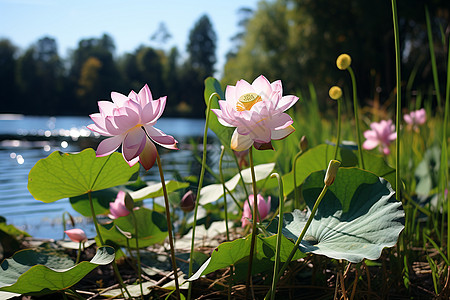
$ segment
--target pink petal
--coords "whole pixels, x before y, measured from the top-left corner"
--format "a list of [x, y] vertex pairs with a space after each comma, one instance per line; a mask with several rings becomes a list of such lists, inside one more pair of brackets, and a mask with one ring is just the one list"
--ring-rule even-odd
[[276, 116], [275, 115], [273, 119], [266, 121], [267, 126], [274, 130], [279, 130], [287, 127], [292, 124], [293, 124], [293, 120], [292, 119], [288, 114], [284, 113], [281, 114]]
[[116, 106], [113, 102], [109, 101], [98, 101], [98, 105], [101, 115], [105, 116], [112, 115], [113, 113], [113, 109], [117, 107]]
[[133, 110], [127, 107], [120, 109], [123, 110], [126, 114], [114, 117], [114, 121], [117, 127], [121, 132], [125, 132], [139, 124], [139, 115]]
[[410, 115], [409, 114], [405, 114], [407, 115], [404, 115], [404, 119], [406, 123], [412, 125], [413, 123], [413, 121]]
[[157, 150], [155, 146], [152, 142], [147, 139], [146, 138], [146, 143], [144, 148], [143, 150], [139, 156], [139, 160], [141, 164], [144, 168], [147, 171], [151, 169], [154, 164], [156, 160], [157, 154]]
[[292, 125], [289, 125], [288, 127], [277, 130], [272, 130], [271, 133], [271, 139], [276, 140], [280, 140], [285, 138], [296, 130], [295, 129]]
[[362, 146], [363, 148], [364, 149], [369, 150], [374, 149], [377, 145], [378, 147], [379, 142], [380, 141], [376, 140], [369, 139], [365, 141]]
[[276, 111], [284, 112], [285, 111], [293, 106], [299, 99], [298, 97], [291, 95], [287, 95], [289, 96], [284, 96], [280, 99], [276, 108]]
[[237, 151], [243, 151], [249, 149], [253, 144], [253, 140], [247, 135], [242, 135], [237, 132], [237, 129], [236, 129], [233, 134], [231, 140], [231, 149]]
[[377, 133], [375, 131], [371, 130], [365, 130], [363, 134], [366, 139], [377, 139]]
[[125, 102], [129, 100], [130, 99], [126, 96], [120, 93], [116, 92], [111, 92], [111, 98], [115, 104], [119, 107], [122, 107]]
[[271, 130], [267, 126], [261, 125], [260, 124], [262, 123], [260, 123], [253, 127], [251, 133], [250, 131], [249, 135], [254, 141], [262, 143], [267, 143], [271, 141]]
[[242, 79], [238, 81], [236, 85], [236, 102], [239, 98], [239, 97], [245, 94], [250, 93], [255, 93], [255, 91], [251, 85], [246, 81]]
[[141, 106], [143, 107], [153, 100], [151, 92], [147, 84], [145, 84], [143, 88], [140, 90], [138, 95], [140, 100]]
[[112, 153], [116, 150], [117, 150], [123, 140], [123, 136], [119, 135], [113, 137], [105, 139], [106, 140], [101, 141], [97, 148], [96, 152], [96, 156], [99, 157], [106, 156]]
[[153, 141], [166, 148], [171, 149], [178, 150], [177, 146], [176, 145], [177, 141], [171, 136], [170, 135], [166, 135], [165, 133], [158, 129], [148, 125], [144, 125], [144, 127], [147, 133]]
[[262, 75], [261, 75], [255, 79], [252, 84], [252, 86], [255, 92], [264, 100], [268, 100], [272, 93], [272, 87], [269, 81]]
[[148, 103], [144, 106], [143, 111], [141, 118], [141, 120], [143, 124], [147, 124], [151, 123], [153, 125], [157, 120], [159, 118], [158, 115], [160, 111], [161, 103], [161, 101], [155, 100], [157, 101], [152, 101]]
[[80, 229], [72, 229], [64, 231], [67, 235], [73, 242], [80, 243], [87, 240], [87, 237], [84, 231]]
[[225, 93], [225, 98], [226, 102], [228, 102], [230, 106], [235, 107], [239, 97], [236, 94], [236, 87], [234, 86], [229, 86], [231, 85], [227, 86]]
[[140, 129], [130, 130], [126, 136], [123, 141], [122, 148], [122, 152], [124, 157], [126, 161], [129, 161], [137, 157], [142, 151], [145, 146], [146, 141], [146, 137], [145, 133], [142, 129], [138, 128]]

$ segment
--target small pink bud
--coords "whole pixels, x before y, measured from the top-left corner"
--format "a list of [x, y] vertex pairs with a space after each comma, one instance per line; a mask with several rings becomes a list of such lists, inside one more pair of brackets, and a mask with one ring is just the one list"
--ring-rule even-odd
[[180, 208], [185, 212], [189, 212], [193, 210], [195, 206], [196, 195], [191, 191], [188, 191], [182, 198], [180, 204]]
[[119, 191], [116, 198], [114, 202], [109, 203], [110, 209], [110, 214], [108, 215], [111, 219], [115, 219], [123, 216], [127, 216], [130, 212], [127, 208], [125, 204], [125, 199], [126, 193], [123, 191]]
[[87, 237], [85, 233], [82, 229], [72, 229], [64, 231], [70, 239], [74, 242], [80, 243], [87, 240]]

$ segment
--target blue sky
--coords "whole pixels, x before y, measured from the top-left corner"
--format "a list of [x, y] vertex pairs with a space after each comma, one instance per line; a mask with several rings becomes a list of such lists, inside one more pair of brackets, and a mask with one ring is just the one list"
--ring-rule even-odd
[[189, 32], [197, 20], [204, 14], [208, 15], [218, 36], [217, 49], [218, 63], [215, 68], [221, 69], [225, 61], [225, 55], [231, 48], [230, 38], [237, 32], [238, 9], [242, 7], [256, 8], [259, 0], [133, 0], [129, 1], [109, 0], [76, 0], [72, 1], [56, 0], [0, 0], [0, 38], [8, 38], [18, 47], [25, 49], [44, 35], [55, 38], [58, 44], [59, 54], [63, 57], [67, 57], [68, 50], [76, 48], [79, 40], [84, 38], [99, 37], [104, 33], [111, 35], [115, 41], [117, 54], [134, 51], [139, 45], [159, 46], [155, 43], [150, 41], [150, 37], [156, 30], [161, 22], [165, 23], [172, 36], [165, 47], [177, 46], [181, 54], [185, 53]]

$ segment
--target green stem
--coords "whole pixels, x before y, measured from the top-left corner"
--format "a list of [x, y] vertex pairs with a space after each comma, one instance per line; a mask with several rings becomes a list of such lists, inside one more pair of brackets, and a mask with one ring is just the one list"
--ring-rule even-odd
[[341, 130], [341, 98], [339, 98], [338, 100], [337, 98], [338, 108], [338, 118], [337, 123], [338, 123], [337, 134], [336, 147], [335, 146], [334, 158], [332, 159], [336, 160], [337, 158], [338, 151], [340, 142]]
[[399, 30], [398, 26], [397, 11], [397, 7], [396, 0], [392, 0], [393, 27], [394, 27], [395, 50], [396, 58], [396, 92], [397, 90], [396, 99], [396, 129], [397, 133], [396, 146], [396, 196], [397, 200], [402, 201], [401, 192], [401, 188], [400, 165], [400, 151], [401, 129], [401, 80], [400, 57]]
[[[104, 242], [100, 232], [94, 208], [93, 203], [91, 192], [92, 191], [88, 191], [88, 195], [91, 213], [93, 218], [93, 222], [95, 227], [98, 238], [99, 238], [100, 244], [99, 246], [103, 246]], [[116, 263], [114, 258], [112, 262], [112, 267], [113, 265], [114, 272], [120, 285], [125, 291], [130, 299], [132, 298], [131, 295], [127, 289], [120, 274], [119, 270]]]
[[428, 37], [429, 45], [431, 60], [431, 64], [434, 83], [436, 92], [436, 96], [439, 110], [441, 110], [441, 99], [438, 75], [436, 62], [434, 50], [434, 46], [432, 34], [431, 24], [429, 15], [428, 6], [425, 6], [426, 19], [427, 29], [427, 33]]
[[353, 97], [353, 101], [355, 120], [356, 130], [358, 149], [359, 154], [360, 162], [362, 169], [366, 169], [365, 168], [363, 157], [362, 145], [361, 140], [361, 136], [359, 124], [359, 116], [358, 109], [359, 105], [357, 99], [357, 89], [355, 75], [350, 65], [347, 69], [349, 72], [351, 77], [352, 85]]
[[246, 285], [246, 290], [247, 296], [249, 291], [249, 286], [251, 285], [253, 257], [254, 256], [256, 239], [257, 231], [257, 221], [259, 212], [257, 202], [257, 195], [256, 178], [255, 174], [252, 150], [253, 147], [250, 147], [249, 152], [249, 157], [251, 173], [252, 180], [253, 196], [254, 194], [253, 201], [252, 228], [251, 241], [249, 257], [248, 269]]
[[136, 246], [137, 254], [136, 252], [138, 267], [138, 275], [141, 295], [141, 299], [143, 299], [144, 291], [143, 293], [142, 278], [141, 261], [140, 256], [139, 245], [138, 240], [139, 242], [138, 230], [138, 226], [136, 217], [133, 210], [131, 210], [130, 213], [131, 213], [134, 225], [135, 233]]
[[[443, 182], [443, 188], [442, 192], [444, 196], [444, 202], [445, 200], [445, 189], [449, 190], [448, 184], [449, 172], [447, 163], [448, 161], [447, 129], [448, 125], [448, 118], [450, 106], [450, 40], [449, 42], [449, 46], [447, 49], [448, 53], [447, 70], [446, 96], [445, 101], [444, 124], [443, 133], [443, 145], [442, 149], [443, 155], [440, 166], [443, 168], [444, 179]], [[447, 197], [447, 256], [449, 262], [450, 260], [450, 202]], [[450, 268], [447, 276], [450, 277]]]
[[[226, 190], [224, 178], [223, 173], [222, 164], [225, 151], [225, 147], [221, 144], [221, 151], [219, 163], [219, 167], [220, 181], [222, 185], [223, 189], [224, 207], [225, 218], [226, 234], [226, 241], [230, 241], [228, 222], [227, 204], [226, 195]], [[228, 299], [231, 299], [231, 292], [233, 267], [231, 265], [230, 267], [230, 278], [228, 281]]]
[[[289, 256], [277, 274], [275, 280], [278, 282], [279, 279], [284, 272], [294, 256], [298, 248], [298, 247], [311, 223], [322, 200], [328, 189], [329, 188], [326, 184], [323, 188], [316, 201], [309, 217], [300, 235], [295, 243], [293, 248], [289, 255]], [[271, 291], [269, 291], [267, 295], [266, 295], [264, 299], [269, 299], [270, 294], [271, 296]]]
[[277, 237], [275, 258], [273, 278], [271, 292], [271, 300], [275, 300], [276, 287], [278, 280], [276, 276], [279, 268], [280, 260], [281, 245], [282, 231], [283, 220], [284, 208], [284, 202], [283, 185], [282, 180], [278, 173], [273, 173], [270, 178], [276, 177], [278, 181], [279, 191], [279, 217]]
[[297, 161], [301, 156], [303, 153], [303, 151], [301, 149], [300, 152], [298, 152], [294, 158], [293, 163], [293, 173], [294, 191], [294, 200], [293, 200], [291, 209], [292, 211], [296, 208], [295, 207], [299, 200], [298, 193], [297, 181], [296, 168]]
[[163, 191], [165, 203], [165, 210], [168, 228], [169, 241], [171, 256], [171, 260], [174, 273], [175, 280], [176, 294], [178, 299], [181, 300], [180, 291], [178, 280], [178, 269], [176, 263], [174, 246], [173, 237], [173, 233], [171, 220], [170, 207], [164, 176], [162, 168], [161, 160], [159, 155], [157, 151], [157, 155], [156, 157]]
[[81, 250], [82, 242], [79, 242], [79, 246], [77, 254], [76, 263], [74, 264], [78, 264], [80, 260], [81, 252]]
[[[206, 162], [206, 158], [207, 150], [206, 152], [207, 140], [207, 135], [209, 124], [209, 119], [211, 111], [211, 103], [214, 96], [219, 97], [219, 95], [215, 92], [210, 95], [208, 101], [206, 111], [206, 116], [204, 133], [203, 140], [203, 146], [202, 165], [201, 170], [197, 192], [194, 211], [194, 217], [192, 231], [192, 235], [190, 253], [189, 266], [188, 277], [192, 277], [193, 264], [194, 246], [195, 238], [195, 234], [197, 219], [197, 215], [200, 196], [200, 192], [203, 184]], [[192, 283], [193, 282], [189, 281], [188, 288], [188, 294], [187, 299], [190, 300], [192, 292]]]
[[241, 169], [239, 165], [238, 159], [237, 159], [236, 155], [233, 155], [235, 162], [238, 168], [238, 173], [239, 173], [242, 184], [246, 197], [247, 200], [249, 197], [248, 191], [243, 178]]

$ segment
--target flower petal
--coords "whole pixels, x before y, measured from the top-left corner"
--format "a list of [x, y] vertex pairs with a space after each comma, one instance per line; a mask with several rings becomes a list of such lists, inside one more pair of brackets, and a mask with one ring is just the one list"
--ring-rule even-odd
[[283, 139], [295, 131], [295, 128], [291, 125], [288, 126], [288, 127], [277, 130], [272, 130], [271, 133], [271, 139], [275, 140], [279, 140]]
[[377, 145], [378, 147], [379, 142], [378, 140], [370, 139], [366, 139], [368, 140], [364, 141], [363, 146], [362, 144], [363, 149], [369, 150], [374, 149]]
[[142, 126], [144, 127], [149, 137], [154, 141], [160, 145], [166, 148], [171, 149], [178, 150], [177, 146], [176, 145], [177, 141], [171, 136], [166, 134], [160, 130], [151, 126], [147, 125]]
[[119, 107], [122, 107], [125, 102], [129, 100], [130, 99], [126, 96], [120, 93], [116, 92], [111, 92], [111, 98], [115, 104]]
[[124, 157], [126, 161], [129, 161], [137, 157], [142, 151], [145, 146], [146, 141], [146, 137], [145, 133], [142, 129], [138, 128], [140, 129], [130, 130], [128, 133], [125, 137], [123, 141], [122, 148], [122, 152]]
[[262, 100], [269, 100], [270, 97], [272, 93], [272, 87], [269, 81], [262, 75], [261, 75], [255, 79], [252, 84], [252, 86], [255, 92], [260, 96], [261, 96]]
[[123, 136], [119, 135], [113, 137], [105, 139], [106, 140], [101, 141], [97, 148], [96, 152], [96, 156], [99, 157], [106, 156], [114, 152], [119, 147], [123, 140]]
[[140, 155], [139, 156], [139, 160], [141, 164], [144, 168], [147, 171], [151, 169], [154, 164], [156, 160], [157, 154], [157, 150], [154, 144], [150, 140], [146, 139], [146, 143], [144, 148]]
[[152, 94], [147, 84], [145, 84], [143, 88], [140, 90], [138, 95], [140, 102], [141, 106], [144, 107], [150, 102], [153, 101]]
[[237, 151], [243, 151], [248, 149], [253, 145], [253, 141], [250, 137], [249, 135], [242, 135], [238, 133], [236, 128], [233, 134], [231, 140], [231, 149]]

